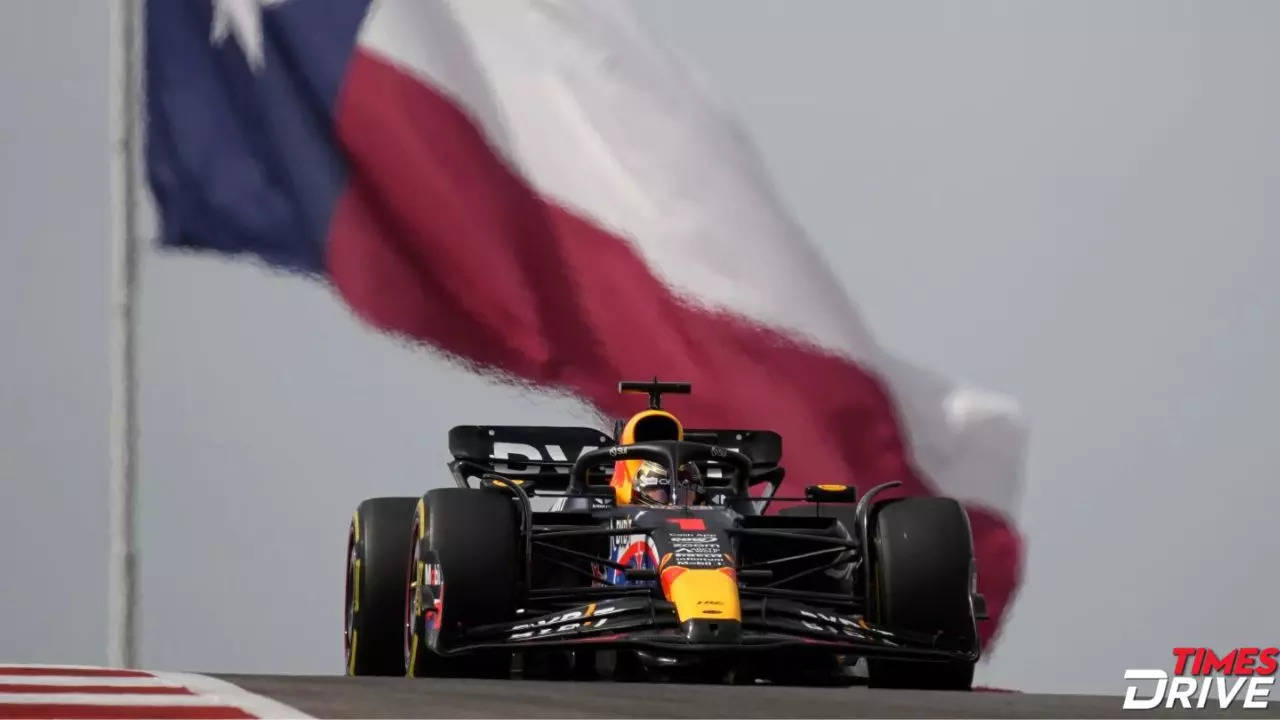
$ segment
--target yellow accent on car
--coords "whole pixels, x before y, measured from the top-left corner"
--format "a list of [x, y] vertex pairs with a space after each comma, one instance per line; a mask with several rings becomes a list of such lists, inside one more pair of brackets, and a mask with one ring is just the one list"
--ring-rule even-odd
[[619, 506], [630, 505], [633, 492], [633, 485], [629, 482], [625, 482], [615, 486], [615, 504]]
[[636, 426], [642, 421], [648, 418], [659, 416], [667, 418], [673, 422], [677, 431], [677, 440], [683, 440], [683, 425], [676, 416], [669, 412], [658, 409], [648, 409], [635, 414], [628, 421], [620, 434], [619, 445], [629, 445], [637, 442], [635, 435]]
[[424, 498], [419, 498], [416, 510], [416, 515], [418, 526], [419, 537], [420, 539], [425, 537], [427, 532], [426, 523], [426, 508]]
[[669, 599], [675, 606], [678, 619], [682, 623], [690, 619], [741, 620], [741, 612], [738, 587], [734, 578], [718, 569], [686, 569], [669, 582]]
[[848, 485], [838, 484], [820, 484], [816, 486], [823, 491], [838, 492], [848, 489]]
[[426, 565], [425, 561], [418, 561], [416, 569], [415, 578], [410, 584], [412, 602], [411, 607], [412, 612], [415, 618], [422, 614], [423, 610], [421, 600], [421, 589], [425, 583], [425, 569]]
[[418, 650], [419, 638], [418, 634], [415, 631], [412, 636], [411, 647], [409, 661], [406, 668], [406, 677], [414, 677], [414, 668], [416, 664], [416, 658]]
[[[648, 409], [635, 414], [627, 422], [619, 434], [618, 445], [630, 445], [643, 441], [636, 438], [636, 428], [643, 421], [657, 417], [668, 419], [675, 429], [676, 440], [683, 440], [683, 426], [679, 419], [671, 413], [661, 409]], [[615, 480], [620, 470], [627, 482], [613, 482], [616, 505], [629, 505], [632, 501], [631, 480], [639, 470], [644, 461], [637, 459], [623, 459], [615, 462]]]
[[354, 628], [351, 632], [349, 654], [346, 672], [348, 676], [355, 676], [355, 667], [357, 655], [357, 649], [358, 633]]
[[353, 614], [358, 613], [360, 608], [361, 569], [362, 563], [361, 559], [357, 558], [353, 563], [352, 578], [352, 593], [353, 603], [352, 610]]
[[360, 526], [358, 510], [353, 513], [352, 525], [353, 531], [353, 538], [354, 542], [360, 542]]

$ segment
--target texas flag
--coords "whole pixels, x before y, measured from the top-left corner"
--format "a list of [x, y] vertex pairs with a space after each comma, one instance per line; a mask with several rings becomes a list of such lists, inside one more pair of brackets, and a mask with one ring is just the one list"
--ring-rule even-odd
[[695, 394], [668, 403], [690, 425], [770, 428], [785, 437], [786, 496], [813, 482], [848, 482], [863, 489], [897, 479], [904, 494], [955, 496], [967, 504], [978, 549], [979, 581], [994, 621], [982, 624], [988, 637], [999, 627], [1019, 582], [1022, 549], [1013, 521], [1020, 494], [1024, 434], [1015, 405], [995, 394], [952, 383], [896, 360], [877, 347], [834, 274], [781, 204], [743, 131], [621, 4], [602, 0], [517, 2], [409, 0], [217, 0], [210, 2], [149, 2], [146, 13], [146, 162], [165, 245], [243, 254], [326, 279], [369, 324], [429, 344], [480, 371], [532, 386], [573, 392], [613, 417], [633, 411], [634, 400], [616, 395], [618, 379], [654, 377], [692, 381]]

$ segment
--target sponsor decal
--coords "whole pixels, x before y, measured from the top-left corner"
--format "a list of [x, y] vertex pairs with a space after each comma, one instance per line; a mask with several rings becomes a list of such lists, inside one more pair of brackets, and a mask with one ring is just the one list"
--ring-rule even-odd
[[724, 554], [721, 548], [720, 539], [717, 534], [704, 532], [670, 532], [669, 538], [673, 551], [673, 565], [691, 568], [717, 568], [724, 566]]
[[[636, 542], [644, 539], [645, 535], [615, 535], [610, 538], [611, 546], [617, 551], [621, 551], [626, 549]], [[614, 520], [612, 527], [614, 529], [626, 529], [632, 527], [632, 522], [630, 517], [621, 517]], [[620, 552], [615, 552], [612, 559], [616, 561]]]
[[[720, 478], [725, 477], [724, 469], [719, 465], [713, 464], [705, 469], [704, 474], [706, 478]], [[727, 455], [726, 450], [738, 452], [741, 449], [736, 447], [724, 448], [720, 446], [713, 446], [716, 448], [711, 451], [712, 457], [724, 457]]]
[[688, 531], [703, 531], [707, 529], [704, 518], [668, 518], [667, 523], [678, 526], [681, 530]]
[[[441, 625], [442, 619], [442, 606], [444, 591], [444, 587], [442, 583], [434, 593], [428, 588], [423, 588], [422, 591], [431, 602], [426, 608], [421, 608], [425, 624], [429, 631], [438, 631]], [[415, 607], [420, 608], [419, 600], [415, 596]]]
[[718, 559], [722, 556], [715, 549], [700, 547], [685, 547], [679, 547], [675, 548], [674, 553], [677, 559], [695, 557], [706, 556]]
[[[492, 460], [510, 460], [517, 464], [522, 464], [521, 461], [535, 461], [550, 460], [558, 462], [569, 462], [566, 453], [559, 445], [549, 444], [544, 447], [545, 453], [532, 445], [522, 443], [502, 442], [494, 442], [491, 456]], [[538, 466], [525, 465], [524, 469], [514, 469], [511, 464], [502, 464], [494, 463], [494, 472], [508, 475], [537, 474], [548, 469]], [[588, 445], [578, 450], [578, 456], [597, 447]], [[567, 467], [552, 468], [557, 473], [566, 474], [570, 471]]]
[[1238, 647], [1221, 654], [1207, 647], [1175, 647], [1172, 652], [1174, 660], [1172, 673], [1162, 669], [1127, 669], [1124, 674], [1125, 679], [1139, 682], [1127, 688], [1122, 707], [1127, 710], [1144, 710], [1176, 707], [1202, 709], [1209, 707], [1228, 708], [1237, 703], [1245, 709], [1259, 709], [1268, 707], [1280, 656], [1278, 647]]
[[599, 606], [592, 604], [584, 610], [566, 612], [532, 622], [519, 624], [512, 627], [513, 633], [508, 637], [508, 641], [516, 641], [543, 638], [579, 630], [594, 630], [605, 626], [609, 620], [607, 616], [622, 611], [619, 607], [608, 605]]
[[651, 567], [657, 563], [656, 549], [652, 544], [650, 538], [644, 535], [634, 535], [630, 536], [615, 536], [615, 538], [621, 538], [621, 542], [614, 540], [614, 561], [633, 568]]
[[[657, 551], [652, 539], [646, 534], [637, 533], [633, 535], [616, 535], [611, 538], [611, 560], [631, 568], [654, 568], [657, 563]], [[641, 584], [628, 581], [623, 570], [611, 567], [604, 570], [603, 577], [607, 584], [618, 585]], [[615, 518], [613, 528], [622, 529], [631, 527], [633, 523], [630, 517]]]
[[803, 618], [799, 622], [808, 630], [829, 634], [844, 635], [852, 637], [865, 637], [864, 633], [860, 631], [861, 627], [857, 619], [801, 609], [798, 614]]
[[717, 535], [713, 533], [671, 533], [671, 539], [674, 544], [684, 545], [691, 544], [719, 543], [719, 539]]

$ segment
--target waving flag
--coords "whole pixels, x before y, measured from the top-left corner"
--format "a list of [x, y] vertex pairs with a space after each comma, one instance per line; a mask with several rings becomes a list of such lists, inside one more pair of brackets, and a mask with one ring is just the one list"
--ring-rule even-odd
[[743, 133], [621, 6], [607, 2], [347, 1], [220, 0], [213, 2], [151, 2], [147, 8], [147, 164], [165, 244], [246, 254], [328, 279], [359, 315], [380, 328], [431, 344], [479, 369], [532, 385], [571, 391], [612, 415], [634, 409], [614, 392], [618, 379], [656, 376], [693, 381], [694, 395], [670, 401], [688, 424], [768, 427], [783, 433], [790, 490], [821, 481], [848, 481], [863, 488], [900, 479], [907, 494], [946, 494], [967, 502], [977, 543], [980, 583], [997, 626], [1019, 581], [1021, 549], [1012, 521], [1019, 497], [1023, 435], [1014, 407], [997, 396], [946, 382], [890, 358], [874, 344], [839, 283], [779, 202]]

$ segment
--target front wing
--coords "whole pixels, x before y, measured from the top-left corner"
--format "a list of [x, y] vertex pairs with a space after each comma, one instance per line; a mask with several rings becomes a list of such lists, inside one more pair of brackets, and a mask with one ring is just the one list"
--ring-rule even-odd
[[853, 655], [939, 661], [975, 661], [980, 654], [976, 641], [878, 627], [857, 616], [847, 616], [820, 611], [796, 601], [780, 599], [742, 600], [742, 630], [737, 642], [692, 642], [678, 624], [672, 603], [647, 597], [629, 597], [596, 602], [538, 617], [466, 629], [450, 638], [441, 637], [435, 650], [443, 655], [484, 650], [514, 650], [555, 647], [634, 648], [675, 654], [732, 653], [786, 649], [807, 649]]

